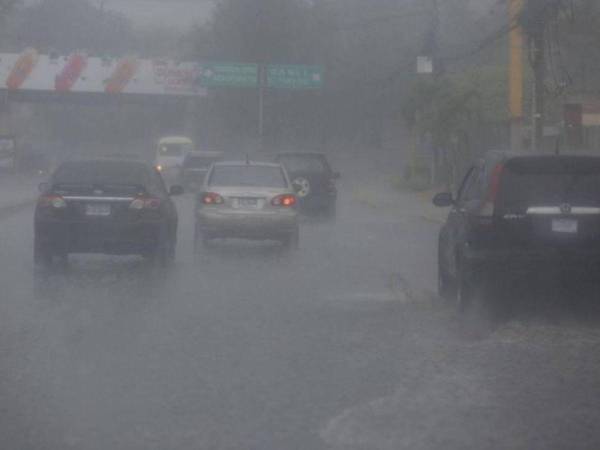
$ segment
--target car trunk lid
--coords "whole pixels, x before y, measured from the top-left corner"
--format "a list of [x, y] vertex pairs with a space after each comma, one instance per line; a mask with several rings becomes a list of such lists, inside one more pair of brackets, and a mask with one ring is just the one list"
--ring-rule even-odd
[[494, 213], [504, 239], [510, 243], [527, 247], [534, 246], [577, 247], [587, 246], [591, 244], [600, 245], [600, 158], [565, 156], [540, 156], [538, 157], [520, 157], [509, 160], [504, 165]]

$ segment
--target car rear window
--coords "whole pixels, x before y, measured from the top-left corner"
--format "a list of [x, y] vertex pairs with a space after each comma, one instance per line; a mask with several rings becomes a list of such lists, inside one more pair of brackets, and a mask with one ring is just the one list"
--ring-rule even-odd
[[278, 158], [278, 161], [284, 165], [289, 172], [326, 172], [329, 168], [324, 158], [319, 155], [283, 155]]
[[212, 164], [221, 160], [221, 157], [189, 157], [184, 164], [186, 168], [208, 168]]
[[53, 178], [53, 183], [56, 189], [68, 191], [85, 191], [87, 188], [101, 186], [105, 192], [122, 193], [134, 192], [147, 185], [148, 175], [146, 168], [141, 164], [113, 161], [88, 161], [84, 162], [73, 162], [65, 163], [60, 167], [56, 171]]
[[190, 144], [174, 143], [168, 144], [161, 144], [159, 147], [159, 155], [169, 157], [179, 157], [183, 156], [184, 152], [191, 151], [192, 147]]
[[512, 160], [507, 163], [502, 173], [499, 206], [504, 209], [525, 209], [531, 206], [555, 206], [565, 203], [581, 206], [600, 206], [600, 159], [592, 158], [564, 158], [527, 158]]
[[281, 168], [276, 166], [257, 166], [251, 165], [229, 166], [215, 166], [207, 183], [212, 186], [239, 186], [258, 187], [287, 188], [287, 183], [285, 177]]

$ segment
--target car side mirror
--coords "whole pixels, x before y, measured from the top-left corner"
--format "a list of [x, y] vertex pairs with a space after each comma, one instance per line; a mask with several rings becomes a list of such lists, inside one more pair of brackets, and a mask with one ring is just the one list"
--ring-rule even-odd
[[439, 193], [434, 196], [433, 200], [433, 204], [438, 207], [448, 207], [454, 205], [455, 202], [451, 193]]
[[340, 179], [341, 177], [341, 173], [337, 171], [334, 171], [332, 174], [333, 179]]
[[169, 191], [169, 195], [172, 196], [178, 196], [183, 194], [184, 193], [184, 189], [182, 186], [178, 185], [174, 185], [170, 187]]
[[49, 189], [50, 185], [48, 182], [40, 182], [38, 186], [38, 190], [40, 193], [44, 193], [45, 192]]

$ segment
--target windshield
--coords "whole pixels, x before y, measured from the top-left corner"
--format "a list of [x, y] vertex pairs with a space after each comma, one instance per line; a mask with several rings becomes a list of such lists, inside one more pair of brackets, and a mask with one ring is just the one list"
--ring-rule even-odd
[[517, 171], [509, 169], [503, 174], [502, 189], [502, 205], [506, 208], [512, 207], [523, 208], [531, 206], [555, 206], [567, 203], [574, 206], [600, 206], [600, 170], [591, 170], [583, 166], [581, 171], [574, 170], [552, 171], [543, 170]]
[[190, 144], [176, 144], [173, 143], [169, 144], [161, 144], [159, 147], [159, 156], [170, 157], [180, 157], [184, 156], [186, 152], [191, 151], [192, 147]]
[[54, 182], [58, 184], [132, 184], [143, 185], [146, 178], [146, 170], [142, 165], [136, 164], [130, 164], [123, 162], [73, 162], [63, 164], [56, 172], [53, 178]]
[[186, 159], [183, 165], [187, 168], [196, 169], [196, 168], [201, 169], [207, 169], [214, 163], [222, 160], [224, 158], [218, 157], [198, 157], [194, 156]]
[[235, 186], [256, 187], [279, 188], [287, 188], [287, 183], [281, 167], [271, 166], [239, 165], [241, 166], [215, 166], [209, 177], [208, 186]]

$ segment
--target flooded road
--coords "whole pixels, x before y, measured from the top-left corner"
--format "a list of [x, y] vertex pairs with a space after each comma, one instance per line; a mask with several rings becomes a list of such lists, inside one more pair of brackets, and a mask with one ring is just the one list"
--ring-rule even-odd
[[355, 171], [356, 161], [341, 160], [340, 205], [337, 221], [306, 217], [301, 225], [300, 250], [287, 254], [275, 244], [238, 241], [214, 242], [198, 256], [193, 255], [192, 195], [178, 199], [180, 222], [177, 261], [165, 271], [136, 258], [72, 256], [67, 266], [36, 273], [32, 261], [32, 210], [25, 210], [1, 219], [0, 272], [0, 447], [8, 449], [258, 449], [474, 449], [599, 448], [600, 439], [596, 424], [600, 416], [600, 331], [596, 320], [584, 320], [576, 314], [517, 317], [496, 327], [473, 331], [435, 293], [437, 224], [423, 217], [418, 197], [393, 190], [381, 167]]

